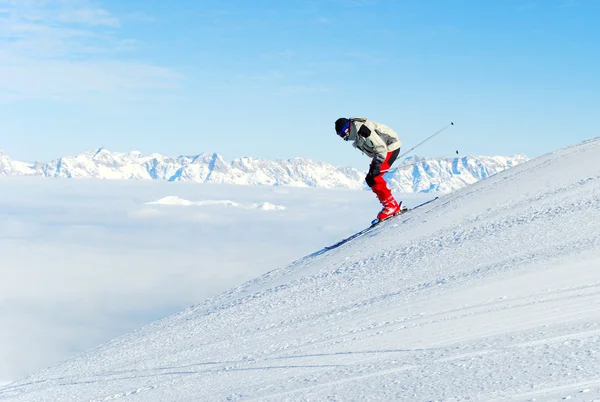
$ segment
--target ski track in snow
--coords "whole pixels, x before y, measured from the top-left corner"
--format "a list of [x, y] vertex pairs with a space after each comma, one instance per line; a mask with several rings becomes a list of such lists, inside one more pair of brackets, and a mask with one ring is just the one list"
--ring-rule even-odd
[[366, 235], [333, 250], [315, 253], [188, 309], [112, 341], [78, 357], [0, 389], [0, 401], [57, 401], [77, 398], [96, 401], [123, 400], [175, 401], [196, 400], [307, 400], [510, 401], [600, 400], [600, 190], [599, 139], [595, 139], [555, 152], [499, 174], [376, 227]]

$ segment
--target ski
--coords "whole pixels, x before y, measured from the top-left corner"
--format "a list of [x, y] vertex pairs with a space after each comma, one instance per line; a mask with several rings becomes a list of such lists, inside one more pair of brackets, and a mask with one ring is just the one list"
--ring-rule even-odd
[[409, 212], [415, 209], [419, 208], [428, 204], [438, 199], [440, 197], [436, 197], [414, 207], [403, 210], [399, 213], [385, 220], [381, 221], [377, 220], [377, 219], [372, 222], [370, 226], [346, 238], [331, 246], [325, 247], [324, 250], [326, 251], [334, 249], [342, 245], [367, 233], [380, 224], [392, 220], [396, 217], [404, 215]]

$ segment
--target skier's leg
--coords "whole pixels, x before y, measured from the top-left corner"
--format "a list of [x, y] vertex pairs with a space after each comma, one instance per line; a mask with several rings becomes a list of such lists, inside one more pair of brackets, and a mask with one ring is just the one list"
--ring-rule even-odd
[[371, 184], [371, 189], [376, 195], [381, 203], [385, 206], [384, 202], [393, 197], [387, 183], [384, 178], [384, 173], [372, 178]]
[[395, 151], [388, 154], [380, 169], [380, 174], [376, 176], [367, 176], [367, 183], [378, 198], [381, 203], [383, 208], [377, 217], [380, 221], [386, 219], [400, 211], [400, 206], [394, 198], [384, 178], [384, 174], [390, 169], [390, 159], [393, 163], [398, 153]]
[[389, 202], [390, 198], [394, 203], [396, 202], [392, 195], [386, 182], [384, 176], [389, 170], [391, 166], [396, 159], [399, 153], [399, 150], [394, 150], [396, 151], [389, 152], [386, 157], [380, 168], [380, 174], [374, 177], [371, 176], [367, 177], [367, 183], [372, 190], [377, 196], [381, 203], [385, 206], [384, 202]]

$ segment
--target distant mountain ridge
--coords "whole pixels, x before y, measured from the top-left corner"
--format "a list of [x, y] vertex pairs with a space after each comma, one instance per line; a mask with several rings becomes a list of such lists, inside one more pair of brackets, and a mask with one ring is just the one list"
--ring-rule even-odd
[[[101, 148], [95, 151], [61, 158], [44, 163], [38, 162], [31, 164], [12, 160], [0, 150], [0, 176], [41, 176], [48, 177], [151, 180], [196, 182], [200, 183], [225, 183], [229, 184], [359, 189], [365, 188], [364, 177], [366, 172], [350, 167], [336, 167], [328, 163], [304, 158], [295, 158], [287, 160], [266, 160], [248, 157], [236, 159], [229, 164], [218, 153], [203, 153], [193, 156], [168, 157], [158, 154], [144, 155], [136, 151], [124, 153], [114, 152]], [[512, 156], [466, 156], [458, 158], [435, 158], [429, 159], [414, 157], [398, 162], [388, 174], [387, 178], [393, 190], [403, 192], [451, 192], [529, 160], [526, 156], [519, 154]]]

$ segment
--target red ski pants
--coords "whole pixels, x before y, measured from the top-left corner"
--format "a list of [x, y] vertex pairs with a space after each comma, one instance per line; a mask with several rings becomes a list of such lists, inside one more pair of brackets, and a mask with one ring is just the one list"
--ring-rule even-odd
[[375, 157], [371, 163], [369, 173], [366, 178], [366, 182], [382, 203], [386, 200], [390, 198], [392, 194], [384, 178], [384, 174], [388, 172], [391, 166], [395, 161], [399, 153], [399, 149], [388, 153], [384, 161], [378, 166], [378, 162]]

